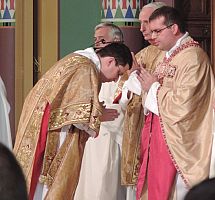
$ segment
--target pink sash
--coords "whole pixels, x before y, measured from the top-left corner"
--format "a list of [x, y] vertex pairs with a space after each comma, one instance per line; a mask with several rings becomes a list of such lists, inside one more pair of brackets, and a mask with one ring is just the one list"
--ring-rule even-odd
[[141, 198], [142, 189], [143, 189], [145, 181], [147, 181], [148, 189], [148, 200], [168, 200], [170, 196], [173, 184], [175, 179], [176, 171], [168, 152], [168, 148], [163, 137], [163, 133], [162, 132], [160, 123], [159, 118], [157, 115], [150, 113], [146, 118], [144, 127], [142, 131], [141, 146], [141, 165], [139, 174], [138, 178], [137, 189], [137, 200]]

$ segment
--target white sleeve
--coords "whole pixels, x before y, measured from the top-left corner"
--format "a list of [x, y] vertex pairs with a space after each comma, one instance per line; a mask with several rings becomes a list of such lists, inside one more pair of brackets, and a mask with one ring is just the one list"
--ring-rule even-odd
[[[119, 104], [120, 104], [123, 110], [125, 110], [127, 105], [132, 98], [133, 94], [133, 93], [139, 95], [140, 97], [141, 93], [141, 84], [137, 78], [136, 70], [132, 72], [129, 76], [128, 80], [126, 81], [125, 82], [122, 88], [122, 96], [120, 100], [119, 99]], [[129, 97], [128, 99], [128, 95], [129, 91], [131, 93]]]
[[141, 84], [139, 80], [137, 78], [136, 70], [132, 72], [129, 76], [128, 80], [126, 81], [125, 82], [123, 86], [122, 90], [125, 89], [126, 89], [130, 91], [135, 94], [139, 95], [140, 97], [141, 93]]
[[83, 130], [88, 133], [91, 137], [96, 137], [97, 133], [95, 131], [90, 128], [89, 127], [87, 124], [73, 124], [74, 126], [81, 130]]
[[133, 94], [131, 92], [129, 98], [128, 97], [129, 90], [126, 88], [125, 87], [122, 91], [122, 95], [119, 101], [119, 105], [121, 106], [122, 110], [126, 110], [126, 108], [128, 104], [132, 98]]
[[0, 142], [1, 142], [5, 145], [10, 149], [12, 149], [12, 141], [11, 134], [10, 123], [9, 118], [10, 106], [6, 98], [6, 92], [4, 84], [0, 76], [0, 129], [1, 127], [0, 136]]
[[145, 102], [144, 109], [144, 113], [146, 114], [148, 110], [152, 112], [157, 115], [159, 115], [158, 109], [157, 98], [157, 91], [160, 86], [160, 83], [158, 82], [154, 82], [148, 92]]

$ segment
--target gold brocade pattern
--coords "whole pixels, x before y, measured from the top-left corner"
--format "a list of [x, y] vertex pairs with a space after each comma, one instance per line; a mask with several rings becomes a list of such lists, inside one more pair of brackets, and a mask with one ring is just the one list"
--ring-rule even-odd
[[[142, 90], [142, 97], [134, 94], [132, 99], [129, 103], [126, 110], [124, 124], [123, 137], [122, 148], [121, 171], [121, 181], [122, 185], [136, 185], [140, 164], [140, 141], [141, 131], [144, 124], [144, 117], [143, 108], [142, 104], [144, 103], [144, 96], [145, 94]], [[163, 59], [165, 52], [161, 51], [156, 47], [151, 45], [138, 52], [136, 55], [137, 62], [143, 64], [148, 72], [153, 73], [155, 68], [158, 61]]]
[[176, 49], [168, 60], [164, 61], [172, 66], [176, 66], [176, 70], [173, 77], [164, 76], [162, 84], [158, 91], [157, 95], [159, 110], [161, 128], [163, 133], [164, 139], [168, 148], [170, 156], [175, 166], [178, 173], [189, 188], [205, 179], [209, 176], [209, 170], [211, 153], [212, 139], [212, 106], [214, 82], [214, 77], [209, 59], [206, 54], [191, 37], [188, 37], [183, 40], [181, 47]]
[[25, 135], [25, 136], [22, 141], [22, 145], [16, 155], [16, 157], [20, 164], [23, 170], [24, 171], [28, 171], [31, 167], [31, 163], [33, 162], [33, 158], [32, 154], [34, 153], [34, 147], [36, 146], [37, 142], [37, 140], [33, 139], [37, 137], [36, 132], [37, 134], [40, 130], [40, 126], [37, 125], [40, 123], [41, 123], [45, 107], [45, 102], [42, 102], [41, 100], [41, 107], [38, 107], [32, 114], [32, 118], [29, 120], [28, 125], [28, 130]]
[[98, 99], [98, 96], [101, 85], [95, 65], [91, 60], [83, 56], [75, 54], [70, 54], [59, 61], [40, 79], [28, 95], [25, 101], [19, 123], [14, 149], [14, 153], [17, 159], [20, 163], [27, 180], [28, 186], [29, 187], [31, 181], [33, 161], [38, 140], [43, 116], [45, 108], [48, 102], [50, 104], [51, 114], [49, 124], [51, 130], [56, 130], [62, 128], [62, 126], [77, 123], [88, 125], [93, 130], [97, 133], [99, 132], [100, 121], [98, 119], [102, 112], [102, 107]]
[[49, 158], [48, 160], [47, 158], [52, 156], [52, 152], [51, 151], [52, 149], [57, 147], [57, 146], [55, 147], [47, 143], [47, 147], [45, 148], [49, 149], [49, 153], [48, 151], [45, 155], [46, 156], [44, 159], [44, 164], [46, 167], [47, 172], [45, 172], [41, 173], [41, 176], [45, 184], [49, 187], [51, 187], [52, 184], [58, 169], [61, 164], [62, 161], [65, 154], [66, 154], [68, 147], [70, 144], [72, 140], [72, 133], [68, 133], [66, 137], [65, 141], [56, 154], [53, 158], [51, 162], [50, 162]]
[[49, 188], [48, 192], [45, 198], [47, 200], [52, 200], [53, 198], [58, 199], [62, 199], [69, 200], [73, 198], [78, 182], [82, 158], [84, 150], [85, 144], [89, 136], [87, 133], [76, 128], [73, 128], [68, 134], [56, 157], [53, 161], [48, 172], [47, 177], [48, 184]]
[[159, 64], [155, 70], [154, 75], [156, 75], [157, 76], [159, 80], [165, 78], [163, 77], [167, 77], [171, 78], [175, 75], [176, 67], [177, 66], [173, 66], [168, 63], [163, 62], [159, 63]]
[[144, 118], [143, 112], [142, 101], [140, 97], [136, 95], [134, 95], [131, 102], [128, 105], [126, 110], [124, 127], [122, 149], [121, 170], [121, 184], [124, 185], [135, 185], [138, 177], [138, 175], [140, 164], [140, 140], [141, 130], [143, 126], [143, 116]]
[[89, 120], [91, 113], [92, 108], [90, 107], [93, 105], [89, 104], [79, 104], [77, 105], [72, 105], [62, 109], [57, 109], [51, 112], [51, 115], [49, 124], [49, 128], [50, 130], [54, 130], [66, 125], [68, 125], [64, 123], [68, 122], [75, 123], [79, 123], [85, 121], [87, 122]]
[[43, 165], [42, 171], [40, 177], [40, 182], [42, 183], [46, 183], [48, 186], [50, 181], [47, 180], [47, 174], [51, 164], [57, 154], [59, 142], [59, 131], [51, 131], [48, 133], [47, 140], [47, 145], [45, 151]]
[[165, 52], [158, 49], [156, 46], [151, 45], [143, 49], [135, 55], [136, 58], [138, 63], [143, 65], [148, 72], [153, 73], [155, 69], [158, 62], [164, 58], [165, 54]]
[[198, 42], [192, 40], [178, 47], [171, 55], [168, 59], [165, 56], [162, 62], [159, 62], [153, 74], [157, 76], [159, 80], [160, 79], [164, 79], [162, 78], [167, 77], [171, 78], [175, 75], [177, 67], [177, 66], [170, 63], [170, 62], [174, 56], [175, 56], [183, 50], [190, 47], [194, 46], [195, 47], [199, 47], [199, 46]]

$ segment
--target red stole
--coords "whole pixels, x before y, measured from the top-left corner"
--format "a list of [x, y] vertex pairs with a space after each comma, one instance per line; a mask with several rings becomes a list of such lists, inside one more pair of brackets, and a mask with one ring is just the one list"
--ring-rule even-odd
[[138, 178], [137, 189], [137, 200], [140, 200], [142, 190], [145, 182], [147, 181], [148, 195], [148, 200], [168, 200], [170, 196], [174, 182], [176, 173], [176, 170], [168, 152], [168, 148], [164, 139], [163, 134], [161, 128], [160, 121], [158, 116], [152, 113], [145, 117], [145, 123], [144, 127], [142, 131], [141, 146], [141, 165]]
[[43, 160], [46, 144], [47, 135], [48, 131], [48, 125], [50, 113], [50, 105], [48, 102], [45, 109], [42, 120], [42, 124], [41, 126], [40, 133], [36, 149], [33, 166], [32, 176], [30, 188], [29, 195], [29, 200], [33, 200], [36, 188], [39, 178], [41, 171]]

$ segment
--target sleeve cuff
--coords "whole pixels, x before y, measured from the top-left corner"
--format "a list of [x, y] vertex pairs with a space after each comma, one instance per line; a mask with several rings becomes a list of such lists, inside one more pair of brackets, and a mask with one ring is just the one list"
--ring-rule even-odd
[[159, 116], [158, 108], [157, 99], [157, 91], [160, 86], [160, 83], [158, 82], [154, 82], [148, 92], [145, 102], [144, 108], [144, 112], [146, 115], [147, 111], [150, 111], [158, 116]]

